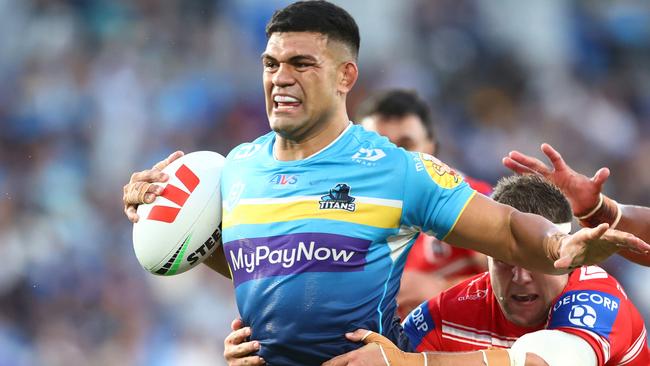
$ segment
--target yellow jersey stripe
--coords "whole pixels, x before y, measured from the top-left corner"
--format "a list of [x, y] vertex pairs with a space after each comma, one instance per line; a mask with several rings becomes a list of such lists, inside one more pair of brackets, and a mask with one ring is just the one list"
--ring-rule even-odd
[[[322, 195], [317, 196], [296, 196], [277, 198], [250, 198], [242, 199], [237, 203], [247, 205], [274, 204], [279, 204], [294, 203], [300, 201], [320, 201]], [[399, 200], [359, 196], [355, 196], [355, 203], [369, 203], [382, 206], [388, 206], [402, 209], [403, 201]]]
[[370, 226], [380, 228], [398, 228], [402, 212], [400, 208], [355, 201], [355, 211], [349, 211], [338, 209], [320, 209], [319, 200], [309, 200], [286, 203], [260, 204], [239, 204], [230, 212], [224, 211], [223, 228], [246, 224], [264, 224], [309, 219], [322, 219], [340, 221]]

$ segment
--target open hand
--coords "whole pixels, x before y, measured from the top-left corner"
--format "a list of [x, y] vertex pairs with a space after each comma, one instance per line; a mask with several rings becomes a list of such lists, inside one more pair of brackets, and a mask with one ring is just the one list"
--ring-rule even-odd
[[598, 170], [592, 178], [576, 172], [572, 168], [568, 166], [559, 153], [550, 145], [545, 143], [541, 145], [541, 149], [551, 162], [552, 167], [547, 166], [545, 163], [533, 157], [517, 151], [511, 151], [508, 156], [503, 158], [502, 162], [508, 168], [519, 174], [538, 174], [543, 176], [557, 186], [569, 200], [573, 211], [576, 216], [580, 216], [586, 214], [598, 204], [599, 198], [603, 185], [609, 176], [610, 172], [608, 168], [602, 168]]
[[624, 232], [618, 230], [610, 229], [608, 224], [605, 223], [593, 228], [584, 228], [573, 234], [562, 238], [560, 249], [560, 257], [554, 264], [556, 269], [568, 269], [578, 267], [584, 265], [588, 265], [600, 263], [612, 255], [623, 249], [639, 253], [650, 253], [650, 245], [630, 233]]

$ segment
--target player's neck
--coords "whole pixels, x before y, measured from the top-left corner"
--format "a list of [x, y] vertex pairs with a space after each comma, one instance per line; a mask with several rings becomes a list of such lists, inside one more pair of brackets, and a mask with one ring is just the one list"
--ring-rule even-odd
[[273, 149], [274, 156], [277, 160], [284, 161], [303, 160], [323, 150], [335, 141], [346, 129], [351, 123], [345, 114], [342, 118], [338, 118], [331, 122], [324, 124], [324, 128], [315, 131], [310, 135], [300, 139], [291, 139], [276, 133], [276, 140]]

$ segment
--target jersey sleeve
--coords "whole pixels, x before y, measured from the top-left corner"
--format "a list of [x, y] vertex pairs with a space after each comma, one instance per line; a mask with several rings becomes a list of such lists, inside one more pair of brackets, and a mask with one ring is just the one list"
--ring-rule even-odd
[[[588, 342], [596, 353], [599, 366], [607, 363], [613, 355], [618, 354], [628, 348], [629, 341], [632, 336], [632, 328], [628, 320], [632, 318], [629, 302], [625, 300], [625, 294], [615, 286], [598, 281], [590, 280], [580, 280], [567, 291], [562, 293], [551, 309], [548, 329], [556, 329], [579, 336]], [[607, 276], [605, 272], [601, 270], [598, 275]], [[593, 267], [583, 267], [583, 273], [586, 268]]]
[[440, 296], [436, 297], [424, 302], [414, 309], [406, 318], [403, 323], [404, 331], [408, 337], [411, 344], [417, 352], [434, 351], [442, 351], [441, 336], [441, 318], [439, 302], [440, 302]]
[[408, 161], [405, 174], [404, 213], [402, 220], [403, 225], [417, 228], [442, 240], [452, 229], [469, 201], [476, 192], [464, 181], [462, 177], [436, 158], [428, 154], [409, 152], [407, 154]]

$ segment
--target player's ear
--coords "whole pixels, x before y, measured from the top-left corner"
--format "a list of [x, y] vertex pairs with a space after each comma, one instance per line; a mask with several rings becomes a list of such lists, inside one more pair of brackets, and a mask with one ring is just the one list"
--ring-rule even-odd
[[356, 82], [358, 78], [358, 67], [354, 61], [346, 61], [340, 66], [339, 71], [339, 80], [338, 84], [337, 91], [342, 94], [347, 94], [352, 88]]

